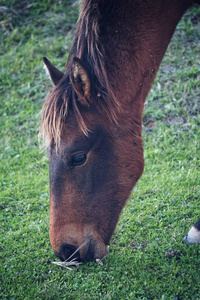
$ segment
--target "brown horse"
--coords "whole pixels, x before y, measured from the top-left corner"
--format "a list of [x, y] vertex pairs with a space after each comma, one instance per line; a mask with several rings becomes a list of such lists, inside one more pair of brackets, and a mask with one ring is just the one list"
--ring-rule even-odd
[[[44, 137], [49, 158], [50, 170], [50, 241], [55, 254], [62, 260], [69, 258], [78, 249], [74, 255], [85, 260], [91, 260], [104, 257], [107, 253], [107, 248], [121, 212], [135, 184], [142, 174], [144, 163], [143, 155], [142, 130], [142, 115], [144, 102], [177, 24], [184, 13], [195, 1], [191, 0], [125, 0], [83, 0], [73, 45], [68, 60], [65, 74], [53, 66], [45, 57], [44, 62], [54, 84], [54, 88], [46, 98], [42, 111], [41, 133]], [[193, 227], [192, 240], [191, 235], [186, 238], [188, 242], [200, 242], [200, 232]], [[200, 230], [200, 221], [194, 226]]]

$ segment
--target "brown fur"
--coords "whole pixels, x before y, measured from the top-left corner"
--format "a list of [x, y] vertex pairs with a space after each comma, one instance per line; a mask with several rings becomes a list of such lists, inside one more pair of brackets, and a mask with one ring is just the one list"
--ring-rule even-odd
[[[72, 245], [78, 247], [85, 242], [80, 252], [80, 257], [87, 260], [102, 257], [107, 254], [105, 245], [109, 244], [121, 211], [127, 200], [133, 187], [142, 174], [144, 165], [142, 139], [142, 114], [144, 101], [154, 79], [158, 68], [178, 22], [186, 9], [191, 5], [193, 1], [180, 0], [170, 1], [129, 0], [125, 1], [117, 0], [84, 0], [82, 5], [76, 33], [67, 64], [67, 72], [47, 97], [42, 110], [41, 132], [46, 140], [46, 144], [50, 149], [50, 237], [52, 246], [56, 254], [62, 258], [67, 258], [70, 246], [65, 250], [63, 245]], [[87, 159], [79, 165], [74, 166], [73, 162], [79, 152]]]

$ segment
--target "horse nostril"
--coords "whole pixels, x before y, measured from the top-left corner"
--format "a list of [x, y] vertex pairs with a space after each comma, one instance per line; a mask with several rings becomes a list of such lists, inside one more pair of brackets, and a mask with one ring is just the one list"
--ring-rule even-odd
[[80, 258], [80, 254], [79, 251], [75, 251], [78, 249], [73, 245], [65, 243], [63, 243], [60, 248], [60, 249], [59, 253], [55, 253], [57, 254], [55, 255], [59, 257], [61, 261], [65, 261], [65, 260], [69, 259], [70, 261], [75, 258], [79, 259]]

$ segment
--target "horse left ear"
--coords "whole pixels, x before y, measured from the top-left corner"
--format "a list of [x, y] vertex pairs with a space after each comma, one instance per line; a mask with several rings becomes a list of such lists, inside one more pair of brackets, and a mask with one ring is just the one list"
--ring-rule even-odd
[[71, 79], [73, 87], [76, 93], [81, 104], [89, 106], [90, 97], [91, 91], [91, 84], [89, 76], [87, 71], [83, 63], [79, 58], [75, 57], [74, 57], [71, 70]]
[[58, 84], [64, 75], [64, 73], [60, 71], [45, 57], [43, 57], [44, 66], [54, 85], [55, 87]]

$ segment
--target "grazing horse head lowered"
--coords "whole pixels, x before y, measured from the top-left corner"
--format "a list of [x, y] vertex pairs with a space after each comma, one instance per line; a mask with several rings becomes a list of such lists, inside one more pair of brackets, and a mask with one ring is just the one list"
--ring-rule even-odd
[[49, 158], [50, 186], [50, 241], [55, 254], [63, 260], [73, 257], [73, 253], [78, 249], [75, 255], [84, 260], [92, 260], [104, 257], [107, 253], [107, 248], [121, 212], [135, 184], [142, 174], [144, 165], [142, 139], [142, 114], [144, 101], [150, 88], [161, 61], [177, 24], [183, 14], [193, 1], [143, 1], [85, 0], [83, 3], [72, 48], [68, 60], [65, 74], [52, 65], [45, 56], [44, 63], [53, 82], [54, 87], [47, 97], [42, 110], [41, 133], [44, 137]]

